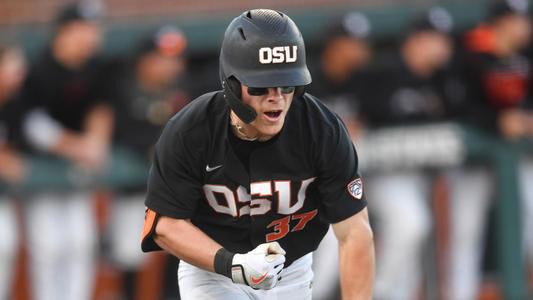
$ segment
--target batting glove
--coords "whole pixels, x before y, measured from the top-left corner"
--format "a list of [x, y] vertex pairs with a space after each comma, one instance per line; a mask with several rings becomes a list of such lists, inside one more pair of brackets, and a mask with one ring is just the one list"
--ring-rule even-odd
[[268, 290], [274, 288], [281, 279], [280, 274], [284, 265], [286, 252], [282, 249], [278, 242], [272, 242], [259, 245], [253, 250], [245, 254], [235, 254], [232, 261], [231, 276], [234, 283], [245, 284], [255, 289], [261, 289]]

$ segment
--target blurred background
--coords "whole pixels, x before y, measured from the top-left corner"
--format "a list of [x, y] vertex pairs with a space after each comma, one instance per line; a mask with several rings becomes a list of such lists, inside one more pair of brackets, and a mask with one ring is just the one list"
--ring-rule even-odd
[[[233, 17], [250, 8], [270, 8], [284, 11], [298, 24], [306, 42], [308, 63], [314, 81], [306, 90], [319, 98], [344, 120], [356, 146], [375, 235], [377, 258], [375, 299], [453, 299], [533, 299], [533, 91], [532, 70], [533, 48], [531, 14], [528, 0], [359, 0], [210, 1], [126, 0], [0, 0], [0, 299], [179, 299], [176, 276], [177, 260], [163, 253], [141, 254], [139, 242], [143, 223], [145, 183], [155, 141], [167, 120], [190, 101], [204, 93], [219, 89], [218, 52], [225, 29]], [[315, 254], [314, 300], [340, 299], [336, 240], [330, 231]]]

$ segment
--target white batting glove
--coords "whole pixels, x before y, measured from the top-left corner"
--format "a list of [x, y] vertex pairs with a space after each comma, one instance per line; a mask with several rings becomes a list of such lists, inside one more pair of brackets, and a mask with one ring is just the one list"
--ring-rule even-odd
[[245, 284], [255, 289], [261, 289], [268, 290], [274, 288], [280, 279], [280, 274], [284, 265], [286, 252], [282, 249], [278, 242], [274, 242], [270, 243], [265, 243], [258, 246], [253, 250], [245, 254], [235, 254], [232, 261], [231, 275], [234, 283]]

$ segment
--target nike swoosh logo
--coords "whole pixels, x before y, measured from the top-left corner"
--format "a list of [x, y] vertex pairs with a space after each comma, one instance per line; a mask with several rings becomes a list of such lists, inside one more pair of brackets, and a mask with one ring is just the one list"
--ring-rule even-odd
[[211, 172], [221, 167], [223, 166], [221, 165], [220, 165], [213, 167], [209, 167], [209, 165], [206, 165], [206, 172]]
[[267, 273], [265, 273], [265, 274], [258, 278], [254, 278], [254, 276], [251, 276], [252, 283], [255, 285], [260, 283], [264, 280], [267, 275]]

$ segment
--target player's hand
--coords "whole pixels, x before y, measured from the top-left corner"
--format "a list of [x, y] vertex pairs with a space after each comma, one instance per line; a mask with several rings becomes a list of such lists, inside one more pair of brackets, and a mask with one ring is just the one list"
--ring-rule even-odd
[[245, 254], [236, 254], [233, 258], [231, 271], [233, 282], [248, 285], [255, 289], [261, 289], [268, 290], [274, 288], [280, 279], [280, 274], [284, 265], [286, 253], [277, 242], [272, 242], [259, 245], [253, 250]]
[[95, 170], [93, 171], [101, 170], [105, 165], [109, 151], [107, 142], [103, 140], [89, 136], [85, 136], [83, 140], [84, 149], [83, 154], [82, 166], [90, 170]]
[[92, 137], [87, 135], [84, 136], [82, 135], [75, 140], [72, 144], [70, 148], [72, 155], [72, 159], [78, 167], [87, 172], [91, 173], [101, 171], [105, 166], [106, 160], [107, 162], [109, 148], [106, 142]]

